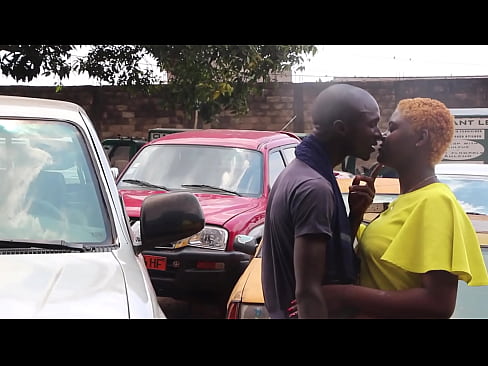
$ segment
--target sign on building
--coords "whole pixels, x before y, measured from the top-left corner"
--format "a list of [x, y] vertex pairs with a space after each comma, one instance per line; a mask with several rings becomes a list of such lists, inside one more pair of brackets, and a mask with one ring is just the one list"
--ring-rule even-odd
[[450, 109], [455, 118], [455, 131], [453, 141], [443, 158], [443, 161], [483, 163], [488, 163], [488, 143], [487, 139], [488, 123], [488, 108], [462, 108], [460, 109]]

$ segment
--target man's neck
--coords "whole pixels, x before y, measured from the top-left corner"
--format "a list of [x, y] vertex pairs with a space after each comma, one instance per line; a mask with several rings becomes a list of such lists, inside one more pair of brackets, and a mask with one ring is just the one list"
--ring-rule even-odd
[[325, 139], [315, 135], [321, 145], [328, 155], [328, 157], [333, 167], [334, 167], [342, 163], [346, 156], [343, 151], [342, 147], [342, 143], [340, 144], [337, 143], [337, 139]]

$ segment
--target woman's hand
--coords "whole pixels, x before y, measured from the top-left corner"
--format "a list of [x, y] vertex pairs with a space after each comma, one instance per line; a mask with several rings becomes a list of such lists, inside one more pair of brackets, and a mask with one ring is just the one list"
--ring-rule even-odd
[[298, 318], [298, 308], [297, 304], [296, 299], [293, 299], [290, 304], [290, 306], [288, 309], [289, 318]]
[[[325, 298], [329, 315], [329, 318], [348, 318], [352, 316], [352, 311], [350, 306], [344, 306], [344, 292], [350, 285], [341, 285], [333, 284], [331, 285], [324, 285], [321, 287], [324, 298]], [[288, 309], [288, 313], [290, 318], [298, 318], [298, 308], [296, 300], [292, 300]]]

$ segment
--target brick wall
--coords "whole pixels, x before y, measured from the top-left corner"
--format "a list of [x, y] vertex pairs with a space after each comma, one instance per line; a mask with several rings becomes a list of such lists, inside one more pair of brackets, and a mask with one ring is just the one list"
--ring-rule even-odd
[[[0, 86], [0, 94], [39, 97], [71, 101], [80, 105], [85, 109], [95, 125], [101, 139], [120, 135], [146, 138], [148, 129], [157, 127], [170, 128], [194, 128], [194, 119], [185, 117], [181, 111], [164, 110], [157, 97], [128, 91], [121, 87], [105, 86], [64, 86], [60, 93], [55, 93], [55, 87]], [[332, 82], [316, 82], [318, 83], [274, 83], [267, 86], [262, 95], [250, 98], [249, 102], [250, 112], [244, 116], [235, 116], [227, 112], [218, 116], [218, 121], [203, 126], [201, 121], [196, 125], [200, 128], [223, 128], [279, 130], [296, 115], [295, 119], [287, 130], [299, 132], [311, 132], [310, 107], [313, 100], [320, 91], [329, 86]], [[400, 99], [417, 96], [437, 98], [451, 108], [467, 108], [488, 107], [488, 77], [479, 78], [442, 78], [437, 79], [423, 78], [393, 79], [395, 78], [335, 79], [333, 82], [345, 82], [365, 88], [378, 100], [382, 114], [380, 125], [384, 127], [396, 104]]]

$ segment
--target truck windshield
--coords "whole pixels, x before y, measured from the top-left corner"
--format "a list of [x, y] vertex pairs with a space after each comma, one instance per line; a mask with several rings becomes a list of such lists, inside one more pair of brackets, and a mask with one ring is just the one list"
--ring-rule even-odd
[[[260, 196], [263, 191], [263, 158], [261, 152], [244, 149], [219, 146], [189, 145], [151, 145], [143, 148], [125, 172], [119, 179], [118, 189], [141, 189], [130, 181], [144, 181], [156, 186], [166, 187], [170, 190], [202, 190], [215, 192], [218, 187], [222, 194], [237, 194], [243, 196]], [[213, 186], [213, 190], [208, 189]]]
[[80, 132], [74, 125], [61, 121], [21, 120], [8, 120], [2, 119], [0, 124], [0, 208], [2, 215], [0, 222], [0, 240], [5, 241], [48, 242], [59, 242], [101, 244], [107, 242], [111, 236], [109, 234], [108, 216], [88, 152]]

